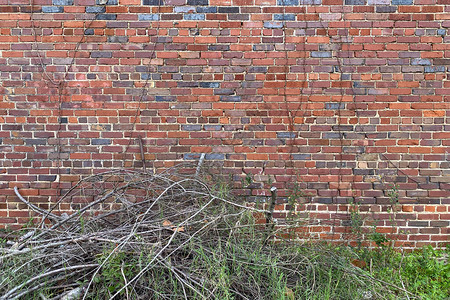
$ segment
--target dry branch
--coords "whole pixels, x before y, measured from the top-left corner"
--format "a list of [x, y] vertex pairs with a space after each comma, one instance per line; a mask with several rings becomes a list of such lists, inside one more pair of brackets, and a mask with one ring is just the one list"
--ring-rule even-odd
[[[205, 254], [204, 259], [218, 255], [218, 246], [232, 250], [220, 252], [224, 265], [231, 265], [237, 261], [249, 270], [253, 268], [269, 268], [277, 261], [278, 269], [285, 274], [287, 282], [293, 289], [297, 281], [304, 281], [314, 273], [315, 264], [307, 258], [295, 253], [278, 253], [274, 244], [267, 242], [272, 236], [276, 236], [272, 215], [276, 197], [274, 189], [268, 211], [248, 207], [231, 199], [216, 195], [208, 184], [201, 180], [195, 165], [191, 176], [183, 173], [184, 167], [171, 169], [161, 174], [151, 174], [139, 171], [117, 170], [94, 175], [83, 179], [65, 193], [49, 211], [42, 210], [24, 199], [15, 187], [15, 192], [19, 199], [44, 218], [50, 219], [54, 223], [34, 229], [34, 235], [21, 241], [21, 249], [0, 248], [0, 262], [2, 266], [0, 273], [0, 299], [19, 299], [38, 295], [52, 299], [69, 299], [75, 291], [79, 298], [90, 299], [98, 293], [111, 299], [149, 299], [158, 293], [155, 286], [149, 286], [159, 274], [174, 278], [180, 288], [177, 295], [170, 287], [161, 297], [171, 299], [188, 299], [192, 297], [207, 299], [219, 298], [220, 292], [204, 267], [195, 265], [200, 252]], [[270, 287], [259, 286], [254, 274], [245, 272], [233, 280], [229, 288], [237, 299], [263, 299], [270, 291]], [[123, 282], [106, 296], [101, 288], [101, 283], [109, 280], [104, 271], [114, 267], [114, 282]], [[251, 217], [254, 212], [267, 216], [266, 226], [256, 231]], [[256, 261], [246, 255], [256, 250], [263, 252], [268, 261]], [[36, 273], [30, 277], [21, 277], [25, 266]], [[59, 211], [60, 204], [68, 204], [74, 207], [73, 211]], [[312, 289], [315, 280], [313, 274]]]

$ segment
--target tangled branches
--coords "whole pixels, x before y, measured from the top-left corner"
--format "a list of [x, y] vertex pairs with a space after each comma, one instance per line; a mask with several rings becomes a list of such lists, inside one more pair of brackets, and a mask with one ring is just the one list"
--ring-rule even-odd
[[[259, 228], [253, 223], [253, 215], [264, 211], [249, 208], [217, 193], [214, 184], [208, 184], [194, 176], [183, 175], [179, 167], [161, 174], [153, 175], [145, 172], [118, 170], [95, 175], [84, 179], [68, 191], [49, 212], [27, 202], [16, 189], [16, 195], [42, 216], [42, 223], [30, 229], [11, 247], [0, 247], [0, 299], [114, 299], [293, 299], [294, 295], [309, 293], [313, 294], [319, 286], [316, 281], [320, 273], [318, 268], [351, 268], [347, 265], [342, 266], [337, 256], [318, 261], [317, 255], [306, 254], [299, 245], [286, 247], [284, 243], [267, 243], [265, 227]], [[355, 275], [358, 271], [351, 269], [346, 276], [353, 276], [355, 288], [363, 286], [367, 278]], [[325, 251], [316, 246], [313, 252]]]

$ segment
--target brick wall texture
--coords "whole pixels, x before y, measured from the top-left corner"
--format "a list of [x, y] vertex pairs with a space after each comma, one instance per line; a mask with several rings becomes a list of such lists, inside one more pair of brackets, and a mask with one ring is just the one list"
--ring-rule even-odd
[[[351, 202], [356, 202], [367, 224], [393, 238], [398, 246], [415, 247], [427, 244], [439, 246], [449, 242], [450, 193], [450, 0], [30, 0], [0, 0], [0, 226], [19, 227], [31, 215], [14, 195], [14, 185], [32, 203], [45, 208], [83, 176], [115, 168], [142, 168], [139, 140], [141, 136], [148, 171], [158, 171], [182, 162], [198, 162], [203, 153], [204, 165], [234, 183], [235, 191], [249, 201], [263, 199], [271, 185], [278, 186], [279, 200], [275, 214], [281, 224], [291, 209], [309, 217], [310, 226], [305, 229], [311, 237], [342, 241], [352, 234]], [[294, 190], [303, 204], [293, 207], [283, 201]]]

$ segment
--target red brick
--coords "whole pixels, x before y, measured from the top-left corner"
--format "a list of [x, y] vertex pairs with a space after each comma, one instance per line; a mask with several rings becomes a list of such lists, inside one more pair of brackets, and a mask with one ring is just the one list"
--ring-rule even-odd
[[[417, 0], [414, 5], [399, 5], [396, 13], [378, 13], [375, 6], [348, 6], [349, 11], [343, 15], [343, 1], [324, 0], [320, 6], [278, 6], [276, 0], [244, 0], [210, 1], [210, 5], [239, 6], [241, 14], [249, 14], [249, 20], [232, 20], [231, 14], [206, 14], [206, 20], [184, 20], [184, 13], [177, 15], [176, 6], [186, 4], [186, 0], [173, 0], [162, 7], [144, 6], [133, 0], [106, 7], [106, 13], [118, 20], [85, 21], [82, 16], [91, 0], [77, 0], [76, 6], [65, 6], [65, 20], [58, 14], [45, 13], [48, 18], [33, 22], [45, 31], [37, 36], [46, 69], [44, 74], [35, 52], [29, 12], [21, 14], [16, 6], [3, 5], [0, 67], [3, 78], [0, 98], [2, 150], [0, 154], [2, 179], [7, 184], [18, 184], [26, 192], [53, 196], [52, 184], [35, 181], [39, 174], [56, 174], [56, 169], [46, 160], [54, 159], [58, 136], [65, 142], [61, 145], [64, 168], [88, 174], [94, 171], [80, 166], [86, 161], [99, 161], [105, 166], [133, 166], [132, 159], [140, 159], [139, 149], [128, 139], [140, 135], [148, 139], [146, 158], [157, 168], [173, 166], [188, 153], [224, 154], [222, 162], [228, 173], [239, 174], [244, 170], [264, 176], [273, 175], [280, 195], [288, 195], [288, 186], [296, 173], [314, 201], [318, 199], [333, 202], [356, 195], [363, 201], [389, 201], [381, 182], [397, 182], [404, 214], [397, 222], [405, 222], [409, 217], [421, 220], [446, 220], [450, 184], [432, 181], [443, 177], [450, 138], [445, 130], [450, 87], [446, 80], [447, 48], [442, 35], [428, 32], [449, 26], [442, 1]], [[398, 236], [398, 243], [408, 247], [439, 241], [439, 232], [422, 230]], [[162, 18], [170, 14], [170, 21], [138, 21], [140, 14], [158, 14]], [[266, 23], [283, 13], [295, 14], [295, 20], [282, 23]], [[322, 233], [323, 238], [344, 240], [345, 236], [328, 234], [329, 229], [318, 226], [310, 229]], [[60, 174], [67, 188], [79, 179], [79, 175]], [[388, 226], [388, 215], [374, 211], [381, 224]], [[324, 204], [310, 209], [323, 212], [331, 211], [333, 206]], [[27, 218], [19, 214], [11, 221], [17, 225]], [[253, 190], [253, 194], [266, 195], [267, 189]], [[76, 56], [69, 72], [65, 73], [71, 58]], [[335, 232], [348, 232], [345, 228], [336, 225]], [[36, 5], [49, 5], [45, 1], [37, 0]], [[429, 183], [414, 183], [414, 177]], [[184, 125], [195, 130], [179, 130]], [[368, 211], [369, 206], [361, 206], [361, 211]], [[319, 213], [318, 218], [332, 217]]]

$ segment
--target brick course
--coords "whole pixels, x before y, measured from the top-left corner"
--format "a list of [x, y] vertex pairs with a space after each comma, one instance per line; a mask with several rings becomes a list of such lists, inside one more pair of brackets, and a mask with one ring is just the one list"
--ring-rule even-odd
[[[83, 176], [113, 168], [143, 167], [137, 137], [142, 137], [147, 169], [159, 170], [184, 161], [197, 162], [205, 152], [205, 164], [233, 179], [236, 190], [251, 202], [268, 194], [269, 181], [279, 188], [281, 200], [297, 184], [308, 196], [304, 200], [312, 204], [296, 207], [315, 221], [308, 231], [311, 235], [332, 240], [345, 240], [349, 233], [349, 198], [360, 202], [362, 211], [377, 225], [379, 231], [395, 235], [397, 246], [413, 247], [425, 244], [440, 246], [448, 242], [450, 191], [450, 7], [445, 0], [227, 0], [56, 0], [50, 1], [30, 0], [0, 2], [0, 112], [0, 226], [21, 226], [28, 216], [12, 191], [14, 185], [31, 201], [44, 207]], [[398, 185], [399, 199], [393, 221], [389, 192], [392, 185]], [[280, 203], [275, 214], [281, 219], [289, 213], [289, 205]], [[242, 178], [253, 177], [251, 186], [242, 186]], [[392, 221], [398, 226], [391, 233]]]

